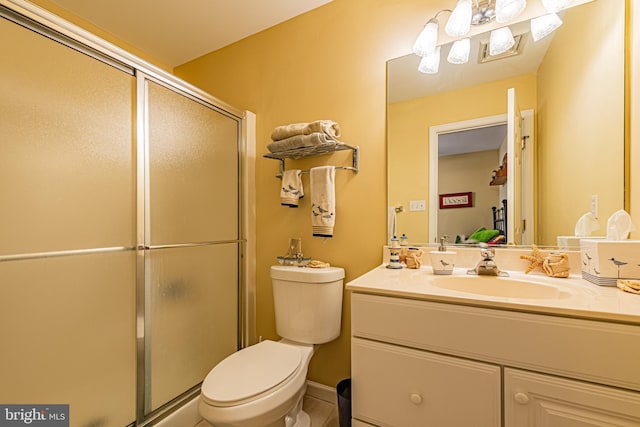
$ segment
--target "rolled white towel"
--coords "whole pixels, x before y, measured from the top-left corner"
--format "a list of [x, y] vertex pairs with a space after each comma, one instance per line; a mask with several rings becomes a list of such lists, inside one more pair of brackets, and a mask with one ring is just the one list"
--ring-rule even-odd
[[319, 132], [325, 134], [331, 138], [335, 139], [340, 136], [340, 127], [336, 122], [329, 120], [317, 120], [317, 121], [306, 123], [296, 123], [283, 126], [279, 126], [275, 128], [271, 135], [271, 140], [276, 141], [298, 135], [306, 135]]
[[312, 232], [313, 236], [328, 237], [333, 237], [333, 231], [335, 223], [335, 166], [321, 166], [310, 169], [310, 188], [312, 205], [311, 209], [312, 217]]
[[299, 204], [299, 199], [305, 196], [304, 194], [301, 177], [301, 170], [291, 169], [293, 170], [284, 170], [282, 178], [282, 185], [280, 193], [281, 205], [293, 208], [297, 208]]

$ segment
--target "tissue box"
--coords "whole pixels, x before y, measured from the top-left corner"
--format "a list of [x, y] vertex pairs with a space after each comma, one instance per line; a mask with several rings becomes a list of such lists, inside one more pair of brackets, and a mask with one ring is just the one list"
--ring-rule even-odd
[[632, 240], [616, 241], [593, 239], [582, 239], [580, 242], [582, 269], [582, 277], [586, 280], [600, 286], [616, 286], [617, 279], [640, 279], [640, 240]]

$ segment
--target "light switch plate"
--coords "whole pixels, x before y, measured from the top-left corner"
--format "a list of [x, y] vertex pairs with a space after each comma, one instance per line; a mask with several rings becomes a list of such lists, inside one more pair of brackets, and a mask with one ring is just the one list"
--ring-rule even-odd
[[425, 211], [426, 209], [426, 200], [411, 200], [409, 203], [409, 210], [412, 211]]

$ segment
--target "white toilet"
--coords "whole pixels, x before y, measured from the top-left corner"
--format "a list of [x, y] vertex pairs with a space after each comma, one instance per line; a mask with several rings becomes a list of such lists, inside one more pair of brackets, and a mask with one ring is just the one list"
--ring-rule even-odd
[[212, 369], [203, 382], [199, 402], [199, 415], [216, 427], [307, 427], [311, 425], [309, 417], [302, 409], [302, 399], [306, 390], [306, 373], [316, 345], [334, 340], [340, 335], [344, 269], [335, 267], [317, 269], [286, 266], [271, 266], [271, 271], [277, 332], [283, 339], [277, 342], [267, 340], [241, 350], [229, 356]]

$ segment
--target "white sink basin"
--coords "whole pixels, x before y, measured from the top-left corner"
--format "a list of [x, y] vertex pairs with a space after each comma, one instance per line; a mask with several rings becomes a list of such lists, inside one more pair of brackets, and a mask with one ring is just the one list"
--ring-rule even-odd
[[455, 276], [450, 276], [434, 277], [432, 283], [435, 287], [461, 292], [489, 296], [509, 298], [532, 299], [561, 299], [570, 297], [572, 293], [553, 285], [532, 281], [501, 277], [483, 276]]

